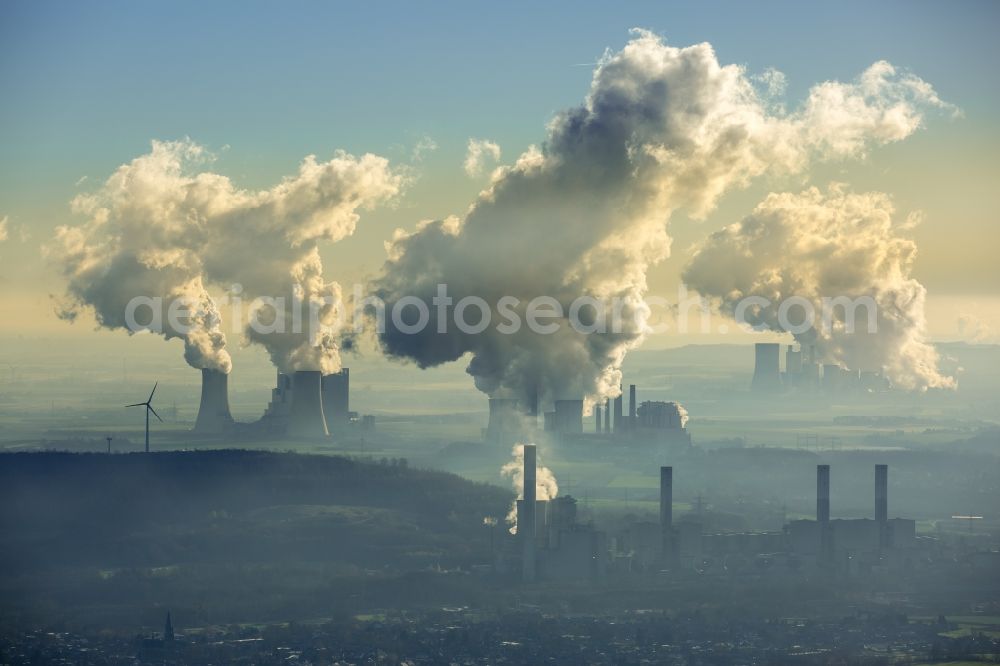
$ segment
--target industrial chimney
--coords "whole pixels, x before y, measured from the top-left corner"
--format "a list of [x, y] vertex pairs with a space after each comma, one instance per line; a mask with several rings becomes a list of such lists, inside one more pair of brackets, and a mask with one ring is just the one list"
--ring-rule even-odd
[[817, 465], [817, 485], [816, 518], [819, 533], [820, 555], [821, 561], [825, 564], [831, 564], [833, 560], [833, 534], [830, 522], [830, 465]]
[[595, 420], [595, 432], [599, 434], [602, 432], [602, 411], [600, 406], [594, 406]]
[[822, 464], [824, 465], [817, 465], [817, 485], [816, 518], [817, 522], [822, 523], [828, 523], [830, 518], [830, 465]]
[[879, 535], [879, 547], [885, 547], [888, 545], [888, 521], [887, 496], [888, 466], [884, 464], [875, 465], [875, 519]]
[[780, 375], [780, 345], [776, 343], [755, 343], [755, 368], [752, 383], [752, 389], [756, 391], [772, 391], [780, 389], [781, 384]]
[[613, 427], [616, 434], [623, 431], [624, 427], [623, 420], [623, 398], [620, 384], [620, 391], [619, 396], [614, 399], [614, 422]]
[[228, 398], [228, 375], [218, 370], [202, 368], [202, 390], [199, 411], [194, 428], [194, 432], [202, 434], [220, 434], [226, 432], [233, 424]]
[[523, 492], [523, 512], [517, 527], [517, 533], [522, 545], [522, 573], [524, 582], [534, 582], [536, 575], [536, 537], [535, 533], [536, 495], [536, 446], [532, 444], [526, 444], [523, 448], [523, 459], [524, 463], [523, 477], [524, 481]]
[[663, 559], [665, 563], [672, 563], [675, 555], [675, 540], [673, 536], [672, 513], [672, 466], [660, 466], [660, 511], [661, 545]]
[[633, 430], [637, 428], [637, 418], [636, 385], [634, 384], [630, 384], [629, 401], [629, 412], [628, 429]]
[[607, 435], [611, 433], [611, 400], [607, 398], [605, 402], [604, 417], [604, 431]]
[[292, 401], [287, 434], [294, 437], [325, 437], [329, 435], [323, 410], [322, 391], [322, 375], [320, 371], [296, 371], [292, 378]]

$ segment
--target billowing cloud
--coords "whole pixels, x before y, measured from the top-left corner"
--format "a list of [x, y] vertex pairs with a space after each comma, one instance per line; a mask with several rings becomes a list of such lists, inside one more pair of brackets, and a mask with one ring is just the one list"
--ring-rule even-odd
[[9, 219], [7, 215], [0, 219], [0, 242], [6, 241], [9, 236]]
[[[340, 289], [323, 279], [318, 242], [339, 240], [353, 233], [361, 209], [369, 208], [396, 195], [404, 179], [382, 158], [371, 154], [357, 157], [341, 152], [325, 163], [311, 156], [304, 159], [298, 172], [269, 189], [257, 191], [238, 188], [227, 177], [200, 169], [211, 159], [204, 148], [188, 140], [173, 142], [153, 142], [151, 152], [121, 166], [95, 193], [80, 195], [73, 201], [73, 209], [87, 220], [81, 225], [60, 227], [49, 254], [61, 265], [68, 282], [69, 305], [64, 315], [71, 318], [81, 308], [92, 308], [101, 326], [123, 328], [125, 305], [135, 296], [159, 297], [169, 302], [183, 295], [198, 304], [194, 333], [184, 334], [168, 327], [163, 335], [185, 339], [187, 361], [196, 367], [210, 367], [228, 371], [230, 364], [216, 308], [205, 286], [241, 284], [243, 298], [269, 297], [274, 307], [261, 319], [274, 322], [270, 335], [247, 329], [249, 340], [264, 345], [278, 369], [289, 372], [299, 369], [335, 370], [340, 366], [335, 324]], [[327, 327], [310, 340], [308, 325], [295, 332], [294, 300], [322, 302], [315, 317]]]
[[[798, 193], [770, 194], [748, 217], [710, 236], [698, 249], [682, 275], [688, 285], [716, 301], [721, 311], [753, 326], [773, 331], [790, 331], [802, 344], [815, 344], [823, 360], [855, 370], [876, 371], [883, 369], [895, 385], [909, 389], [954, 387], [954, 381], [938, 371], [938, 353], [925, 337], [925, 289], [911, 274], [917, 244], [905, 234], [917, 220], [914, 216], [899, 219], [888, 196], [881, 193], [854, 194], [835, 184], [826, 193], [814, 188]], [[828, 299], [828, 322], [823, 322], [823, 299]], [[806, 311], [811, 307], [813, 314], [808, 327]], [[780, 307], [785, 301], [789, 304], [782, 318]], [[764, 301], [743, 301], [749, 296], [768, 300]], [[853, 327], [847, 311], [855, 312]]]
[[[452, 325], [443, 334], [432, 325], [413, 335], [389, 321], [381, 342], [386, 353], [430, 367], [472, 354], [468, 369], [480, 390], [490, 394], [508, 393], [526, 402], [536, 391], [543, 401], [586, 396], [590, 402], [618, 394], [621, 364], [628, 350], [639, 344], [647, 331], [646, 276], [649, 266], [667, 257], [671, 248], [666, 226], [671, 212], [682, 207], [692, 216], [705, 216], [723, 193], [764, 173], [800, 173], [812, 160], [861, 157], [870, 146], [901, 139], [918, 128], [927, 109], [945, 107], [927, 83], [878, 62], [851, 83], [827, 82], [814, 87], [802, 105], [790, 113], [773, 97], [782, 91], [783, 77], [770, 72], [762, 93], [740, 65], [721, 65], [707, 42], [684, 48], [671, 47], [651, 33], [640, 31], [620, 52], [605, 55], [594, 72], [590, 91], [582, 105], [561, 112], [550, 122], [544, 145], [528, 149], [512, 166], [500, 168], [464, 217], [422, 223], [414, 232], [398, 232], [389, 245], [389, 258], [375, 287], [389, 306], [412, 296], [431, 306], [438, 284], [447, 284], [454, 301], [476, 295], [495, 305], [503, 295], [519, 299], [513, 310], [524, 322], [525, 305], [538, 295], [555, 299], [565, 313], [578, 297], [591, 297], [610, 310], [616, 301], [624, 323], [620, 329], [586, 334], [571, 327], [566, 317], [556, 318], [557, 333], [540, 335], [522, 325], [517, 333], [504, 334], [495, 326], [471, 335]], [[494, 306], [493, 322], [502, 319]]]
[[482, 174], [487, 161], [498, 162], [501, 157], [501, 147], [496, 143], [486, 139], [482, 139], [470, 138], [467, 147], [467, 152], [464, 164], [464, 169], [467, 175], [471, 177], [476, 177]]

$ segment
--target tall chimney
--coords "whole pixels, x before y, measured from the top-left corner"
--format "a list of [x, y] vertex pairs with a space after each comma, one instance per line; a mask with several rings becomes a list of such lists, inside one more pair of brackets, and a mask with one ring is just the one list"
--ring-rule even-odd
[[320, 371], [296, 371], [292, 378], [292, 402], [287, 435], [295, 437], [325, 437], [329, 435], [323, 410], [322, 391], [322, 375]]
[[817, 488], [816, 511], [816, 520], [820, 523], [828, 523], [830, 518], [830, 466], [825, 464], [817, 465]]
[[675, 548], [676, 544], [673, 533], [672, 516], [672, 500], [673, 496], [672, 477], [672, 466], [660, 466], [660, 510], [661, 548], [662, 558], [665, 564], [672, 564], [675, 558]]
[[594, 410], [595, 414], [595, 433], [602, 433], [602, 414], [600, 406], [595, 406]]
[[635, 429], [637, 425], [637, 416], [636, 412], [637, 408], [636, 399], [636, 384], [630, 384], [629, 401], [629, 414], [628, 429]]
[[615, 433], [622, 432], [624, 428], [623, 419], [623, 402], [622, 387], [620, 384], [620, 395], [614, 399], [614, 423], [613, 427]]
[[879, 535], [879, 546], [884, 548], [887, 544], [888, 538], [887, 529], [888, 514], [887, 505], [887, 494], [888, 466], [884, 464], [875, 465], [875, 519]]
[[524, 479], [522, 520], [518, 524], [517, 532], [522, 544], [522, 573], [524, 582], [534, 582], [536, 575], [536, 540], [535, 529], [536, 497], [536, 446], [532, 444], [526, 444], [523, 448], [523, 458], [524, 462], [523, 479]]
[[199, 411], [193, 432], [205, 434], [220, 434], [226, 432], [233, 424], [228, 398], [228, 375], [218, 370], [202, 368], [202, 390]]
[[604, 423], [604, 431], [607, 435], [611, 433], [611, 402], [610, 398], [606, 399], [604, 412], [605, 416]]
[[668, 532], [672, 527], [672, 466], [660, 466], [660, 519], [661, 529]]

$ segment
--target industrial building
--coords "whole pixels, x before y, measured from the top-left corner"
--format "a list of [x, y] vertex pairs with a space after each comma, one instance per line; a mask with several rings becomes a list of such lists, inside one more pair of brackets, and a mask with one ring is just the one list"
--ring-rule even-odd
[[[553, 409], [543, 413], [543, 430], [551, 438], [577, 446], [634, 445], [664, 444], [690, 446], [691, 439], [686, 427], [687, 412], [679, 403], [662, 401], [638, 402], [636, 384], [630, 384], [628, 391], [628, 409], [625, 413], [624, 389], [618, 397], [593, 406], [594, 424], [593, 430], [584, 426], [584, 401], [580, 399], [561, 399], [553, 401]], [[537, 421], [520, 409], [516, 400], [504, 398], [491, 398], [489, 423], [484, 432], [484, 439], [489, 442], [500, 442], [508, 444], [533, 435]]]
[[526, 583], [541, 581], [596, 581], [602, 578], [607, 569], [608, 546], [605, 534], [588, 525], [578, 524], [576, 500], [569, 495], [547, 500], [538, 500], [536, 494], [537, 448], [532, 444], [526, 444], [524, 448], [523, 465], [524, 490], [516, 505], [517, 528], [497, 555], [496, 569], [501, 572], [519, 572], [521, 580]]
[[888, 517], [888, 466], [876, 464], [874, 476], [874, 512], [871, 518], [830, 519], [830, 465], [818, 465], [816, 475], [816, 519], [788, 521], [781, 531], [703, 533], [701, 521], [688, 516], [674, 522], [674, 469], [670, 466], [660, 466], [659, 522], [634, 522], [623, 527], [609, 539], [605, 533], [577, 522], [576, 501], [569, 495], [546, 501], [535, 498], [536, 447], [526, 444], [524, 452], [524, 491], [517, 503], [517, 531], [498, 555], [498, 571], [518, 572], [523, 582], [567, 580], [596, 581], [610, 573], [690, 575], [786, 574], [822, 572], [832, 575], [854, 575], [883, 571], [909, 571], [919, 562], [915, 520]]
[[756, 343], [755, 348], [755, 364], [751, 387], [754, 393], [771, 393], [783, 390], [792, 390], [830, 394], [853, 393], [874, 393], [887, 391], [892, 388], [882, 369], [874, 370], [847, 369], [836, 363], [822, 363], [815, 345], [787, 345], [785, 353], [785, 367], [783, 372], [780, 366], [780, 343]]

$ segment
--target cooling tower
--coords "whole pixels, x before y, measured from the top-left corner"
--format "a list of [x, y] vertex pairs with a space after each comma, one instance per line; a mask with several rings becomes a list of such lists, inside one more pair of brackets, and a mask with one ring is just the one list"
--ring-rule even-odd
[[487, 441], [503, 444], [508, 444], [513, 440], [519, 437], [523, 429], [518, 400], [510, 398], [489, 398], [489, 419], [486, 432]]
[[350, 424], [349, 403], [349, 381], [350, 377], [348, 368], [344, 368], [338, 372], [324, 376], [322, 380], [322, 394], [324, 414], [328, 428], [340, 428], [345, 427]]
[[523, 475], [524, 483], [522, 512], [517, 529], [517, 533], [522, 545], [522, 565], [523, 581], [528, 582], [534, 582], [536, 573], [536, 535], [535, 524], [536, 502], [536, 447], [530, 443], [523, 446], [523, 458], [524, 464]]
[[555, 431], [561, 433], [581, 433], [583, 430], [583, 400], [556, 400], [554, 404], [555, 408]]
[[195, 433], [210, 434], [220, 434], [226, 432], [233, 424], [228, 398], [228, 375], [217, 370], [203, 368], [202, 373], [202, 390], [199, 411], [194, 429]]
[[755, 343], [755, 368], [752, 383], [753, 391], [772, 391], [780, 388], [780, 345], [776, 343]]
[[329, 435], [323, 410], [322, 389], [322, 374], [318, 371], [296, 371], [292, 378], [292, 401], [287, 434], [293, 437], [325, 437]]

